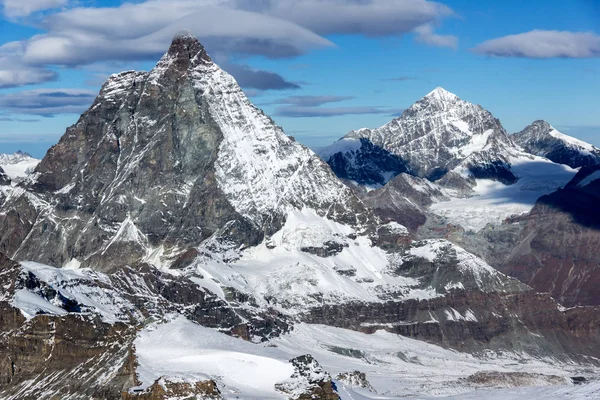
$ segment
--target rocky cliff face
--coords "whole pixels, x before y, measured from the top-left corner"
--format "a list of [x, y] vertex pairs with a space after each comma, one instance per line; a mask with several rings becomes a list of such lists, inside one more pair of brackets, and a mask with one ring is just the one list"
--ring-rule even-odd
[[1, 230], [11, 230], [14, 240], [0, 244], [13, 257], [61, 266], [71, 262], [101, 270], [105, 270], [151, 258], [171, 262], [186, 250], [211, 237], [222, 246], [236, 249], [255, 245], [281, 228], [289, 209], [309, 207], [331, 218], [355, 224], [368, 213], [360, 212], [361, 204], [344, 185], [339, 182], [323, 162], [309, 150], [288, 137], [271, 120], [249, 102], [233, 78], [214, 64], [200, 43], [189, 35], [175, 38], [168, 52], [151, 72], [126, 72], [111, 76], [92, 105], [49, 152], [36, 169], [30, 193], [13, 193], [3, 208], [30, 211], [35, 210], [33, 218], [17, 232], [17, 218], [0, 217]]
[[11, 180], [10, 178], [0, 166], [0, 185], [9, 185], [11, 184]]
[[520, 234], [518, 245], [513, 249], [508, 259], [499, 267], [504, 271], [530, 285], [538, 291], [551, 293], [556, 299], [567, 306], [586, 305], [600, 305], [600, 292], [598, 283], [600, 282], [600, 257], [597, 250], [600, 245], [600, 216], [597, 205], [600, 200], [600, 166], [583, 167], [575, 177], [565, 188], [547, 196], [541, 197], [533, 210], [526, 216], [522, 218], [523, 230]]
[[522, 147], [526, 152], [547, 158], [557, 163], [569, 165], [574, 168], [586, 166], [591, 166], [600, 163], [600, 149], [590, 144], [559, 132], [555, 128], [545, 121], [541, 120], [537, 120], [520, 132], [513, 134], [511, 137], [515, 143]]
[[343, 138], [327, 148], [321, 149], [318, 153], [320, 157], [328, 163], [335, 174], [341, 179], [348, 180], [358, 185], [364, 185], [372, 187], [376, 187], [384, 185], [395, 176], [401, 173], [408, 171], [406, 164], [400, 157], [380, 147], [375, 145], [369, 140], [365, 138]]

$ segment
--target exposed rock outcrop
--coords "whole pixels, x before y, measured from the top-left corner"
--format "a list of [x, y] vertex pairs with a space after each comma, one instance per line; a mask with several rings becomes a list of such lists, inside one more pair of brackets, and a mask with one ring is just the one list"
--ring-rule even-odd
[[289, 361], [294, 367], [294, 372], [290, 379], [284, 382], [276, 384], [276, 389], [281, 392], [286, 394], [293, 400], [339, 400], [340, 398], [329, 375], [309, 353], [295, 358]]
[[600, 166], [582, 168], [572, 181], [563, 189], [539, 199], [536, 205], [530, 213], [520, 219], [523, 229], [519, 236], [518, 244], [498, 268], [530, 285], [537, 291], [548, 292], [566, 306], [587, 305], [600, 305], [600, 255], [597, 250], [600, 246], [600, 214], [598, 207], [600, 200]]
[[192, 383], [188, 382], [174, 382], [164, 379], [159, 379], [147, 389], [143, 390], [135, 390], [122, 393], [122, 400], [160, 400], [179, 399], [183, 400], [187, 399], [192, 400], [219, 400], [223, 399], [215, 381], [210, 380]]

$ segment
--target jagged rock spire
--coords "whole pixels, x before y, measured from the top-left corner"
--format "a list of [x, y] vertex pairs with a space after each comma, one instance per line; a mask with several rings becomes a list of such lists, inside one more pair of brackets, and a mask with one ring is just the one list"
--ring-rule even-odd
[[177, 34], [173, 39], [168, 51], [162, 58], [157, 65], [159, 68], [166, 63], [168, 63], [169, 67], [180, 71], [184, 71], [194, 67], [200, 64], [212, 63], [212, 60], [199, 40], [188, 31], [184, 31], [184, 32]]

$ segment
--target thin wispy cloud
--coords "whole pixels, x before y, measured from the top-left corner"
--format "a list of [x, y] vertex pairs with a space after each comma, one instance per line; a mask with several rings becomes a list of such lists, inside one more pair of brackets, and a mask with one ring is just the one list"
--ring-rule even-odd
[[534, 30], [529, 32], [488, 40], [480, 44], [472, 50], [476, 53], [489, 56], [501, 57], [544, 58], [589, 58], [600, 57], [600, 35], [590, 32], [578, 32], [543, 30]]
[[270, 104], [286, 104], [305, 107], [314, 107], [330, 103], [334, 103], [354, 99], [354, 96], [346, 96], [324, 95], [319, 95], [315, 96], [292, 96], [280, 99], [273, 102]]
[[234, 76], [239, 85], [243, 88], [249, 88], [263, 91], [266, 90], [277, 90], [300, 89], [301, 86], [297, 83], [287, 81], [287, 80], [280, 75], [276, 73], [268, 71], [254, 69], [247, 65], [226, 63], [221, 65], [221, 67]]
[[46, 117], [61, 114], [79, 114], [86, 110], [92, 103], [97, 93], [93, 91], [78, 89], [37, 89], [32, 90], [3, 94], [0, 98], [0, 111], [18, 114], [38, 115]]
[[458, 37], [451, 35], [441, 35], [434, 32], [434, 28], [432, 24], [425, 24], [417, 27], [414, 30], [417, 36], [416, 37], [417, 42], [418, 42], [432, 46], [441, 47], [446, 47], [454, 49], [458, 48]]
[[399, 77], [387, 78], [382, 79], [382, 81], [398, 81], [398, 82], [415, 80], [417, 79], [416, 77], [408, 76], [397, 76]]
[[36, 12], [57, 8], [64, 6], [68, 3], [68, 0], [0, 0], [0, 4], [2, 4], [2, 10], [5, 15], [10, 18], [24, 17]]
[[277, 104], [282, 105], [276, 108], [274, 113], [276, 116], [298, 118], [332, 117], [349, 115], [386, 114], [392, 115], [399, 111], [393, 108], [377, 106], [334, 106], [322, 107], [325, 105], [342, 102], [355, 99], [355, 96], [317, 95], [315, 96], [291, 96], [276, 100], [267, 104]]

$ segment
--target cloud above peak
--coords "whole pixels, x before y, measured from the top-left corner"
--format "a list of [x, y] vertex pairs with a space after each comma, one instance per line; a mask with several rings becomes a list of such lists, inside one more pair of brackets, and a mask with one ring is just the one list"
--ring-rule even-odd
[[510, 35], [499, 38], [488, 40], [480, 44], [473, 49], [474, 52], [479, 54], [498, 57], [510, 57], [533, 58], [543, 59], [546, 58], [589, 58], [600, 57], [600, 36], [591, 32], [578, 32], [547, 30], [533, 30], [525, 33]]
[[53, 10], [37, 16], [34, 24], [44, 32], [23, 40], [3, 44], [4, 56], [12, 58], [9, 63], [28, 70], [27, 77], [13, 79], [15, 72], [8, 73], [9, 68], [0, 63], [0, 86], [17, 86], [56, 78], [50, 66], [75, 67], [110, 61], [143, 61], [156, 60], [166, 49], [173, 36], [183, 29], [188, 29], [199, 38], [213, 56], [217, 53], [237, 57], [260, 56], [273, 59], [295, 57], [317, 49], [333, 47], [333, 43], [323, 36], [333, 34], [354, 34], [372, 37], [399, 36], [422, 28], [428, 32], [418, 33], [421, 43], [438, 46], [451, 46], [452, 39], [434, 34], [432, 26], [455, 13], [448, 7], [432, 0], [406, 0], [400, 1], [378, 0], [241, 0], [151, 0], [125, 3], [112, 7], [89, 7], [77, 6], [56, 11], [56, 7], [68, 4], [68, 0], [2, 0], [5, 14], [25, 16], [40, 10]]

